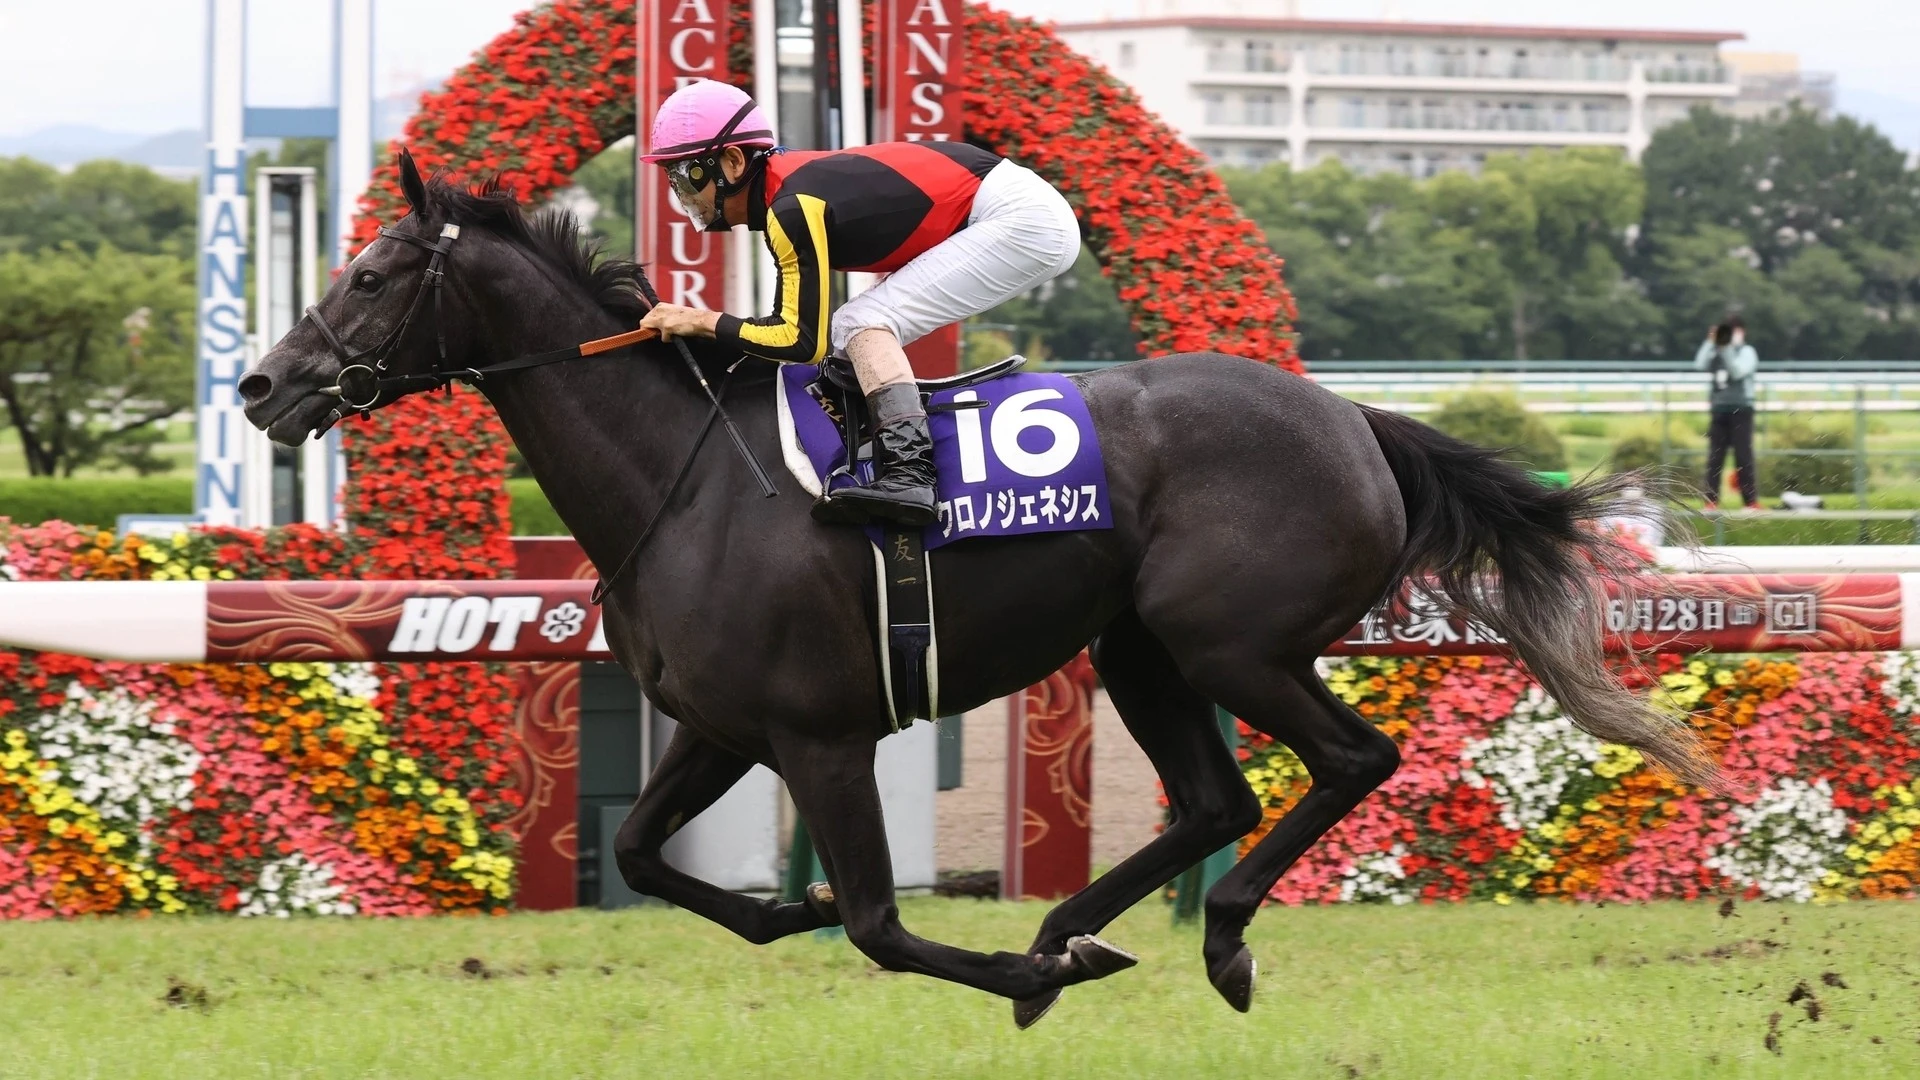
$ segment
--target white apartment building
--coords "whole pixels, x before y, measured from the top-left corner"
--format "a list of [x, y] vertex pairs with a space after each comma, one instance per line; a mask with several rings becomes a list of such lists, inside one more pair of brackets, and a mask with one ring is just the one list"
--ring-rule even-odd
[[1702, 104], [1725, 109], [1740, 93], [1739, 81], [1718, 55], [1721, 43], [1742, 39], [1741, 33], [1532, 27], [1177, 14], [1059, 25], [1059, 36], [1134, 88], [1145, 104], [1215, 162], [1247, 166], [1285, 160], [1300, 169], [1334, 156], [1362, 174], [1391, 169], [1419, 177], [1454, 168], [1476, 169], [1489, 153], [1538, 147], [1617, 146], [1637, 160], [1654, 130]]

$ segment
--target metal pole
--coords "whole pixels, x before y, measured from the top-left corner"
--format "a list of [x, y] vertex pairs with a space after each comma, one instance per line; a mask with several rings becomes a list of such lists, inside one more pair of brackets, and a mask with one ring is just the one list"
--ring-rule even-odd
[[1670, 470], [1671, 441], [1670, 434], [1671, 402], [1671, 386], [1663, 383], [1662, 388], [1661, 428], [1661, 443], [1659, 465], [1659, 473], [1664, 481]]
[[[1853, 481], [1857, 509], [1864, 510], [1868, 509], [1868, 491], [1866, 450], [1865, 384], [1855, 384], [1853, 447]], [[1860, 522], [1858, 542], [1863, 544], [1869, 542], [1870, 528], [1866, 520]]]

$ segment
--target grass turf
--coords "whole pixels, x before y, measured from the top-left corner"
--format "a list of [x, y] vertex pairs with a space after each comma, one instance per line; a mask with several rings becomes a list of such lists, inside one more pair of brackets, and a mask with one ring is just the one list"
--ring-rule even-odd
[[[686, 913], [662, 908], [426, 921], [122, 920], [4, 925], [0, 938], [0, 1077], [643, 1076], [650, 1078], [798, 1076], [1428, 1078], [1912, 1077], [1920, 1071], [1920, 919], [1908, 903], [1813, 907], [1749, 904], [1723, 919], [1710, 904], [1359, 907], [1264, 911], [1248, 935], [1262, 966], [1252, 1014], [1234, 1014], [1204, 982], [1197, 931], [1171, 929], [1165, 907], [1150, 901], [1116, 922], [1107, 936], [1142, 956], [1141, 967], [1073, 990], [1034, 1030], [1015, 1031], [1006, 1002], [932, 979], [880, 972], [845, 941], [798, 938], [755, 949]], [[1023, 947], [1044, 909], [1039, 905], [922, 899], [902, 903], [906, 924], [924, 934], [979, 949]]]

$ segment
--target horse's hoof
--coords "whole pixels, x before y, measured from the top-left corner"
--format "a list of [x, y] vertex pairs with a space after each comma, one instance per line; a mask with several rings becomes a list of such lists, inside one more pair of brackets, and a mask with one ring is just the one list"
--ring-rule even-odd
[[1070, 959], [1070, 969], [1080, 982], [1103, 978], [1136, 965], [1138, 957], [1093, 935], [1078, 935], [1068, 939], [1067, 950]]
[[838, 913], [833, 892], [829, 883], [815, 882], [807, 886], [804, 898], [807, 905], [826, 927], [841, 926], [842, 920]]
[[1250, 1008], [1256, 973], [1256, 961], [1248, 948], [1243, 944], [1236, 953], [1216, 969], [1209, 969], [1209, 980], [1214, 987], [1231, 1006], [1241, 1013], [1247, 1013]]
[[1062, 995], [1061, 989], [1056, 988], [1037, 997], [1013, 1003], [1014, 1020], [1019, 1030], [1024, 1030], [1036, 1023], [1050, 1011]]

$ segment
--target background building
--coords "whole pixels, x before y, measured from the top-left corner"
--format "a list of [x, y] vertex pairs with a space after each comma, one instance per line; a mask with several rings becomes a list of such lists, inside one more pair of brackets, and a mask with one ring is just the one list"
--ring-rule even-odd
[[1734, 73], [1740, 91], [1730, 106], [1735, 115], [1749, 119], [1762, 117], [1796, 100], [1825, 119], [1833, 114], [1835, 91], [1835, 77], [1832, 73], [1802, 71], [1797, 54], [1790, 53], [1743, 52], [1722, 52], [1722, 59]]
[[[1742, 87], [1719, 53], [1721, 43], [1741, 39], [1738, 33], [1309, 20], [1282, 16], [1181, 14], [1178, 0], [1153, 0], [1146, 11], [1171, 10], [1170, 14], [1059, 26], [1060, 36], [1133, 86], [1146, 104], [1216, 162], [1249, 165], [1285, 160], [1300, 168], [1334, 156], [1360, 172], [1394, 170], [1421, 177], [1454, 168], [1476, 169], [1489, 153], [1535, 147], [1612, 146], [1637, 159], [1654, 130], [1700, 104], [1730, 108]], [[1288, 7], [1245, 0], [1242, 10]]]

